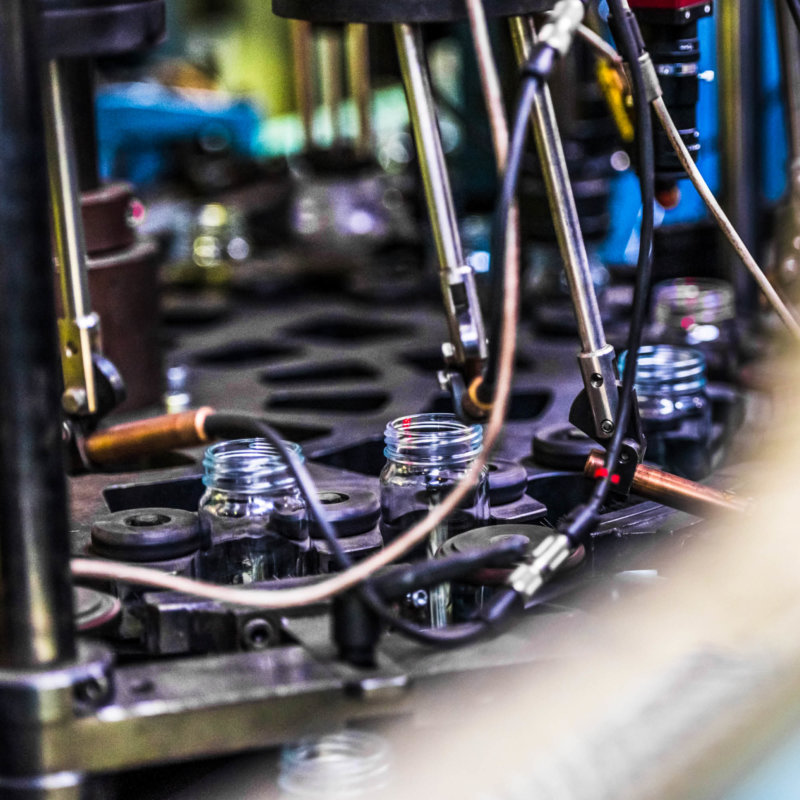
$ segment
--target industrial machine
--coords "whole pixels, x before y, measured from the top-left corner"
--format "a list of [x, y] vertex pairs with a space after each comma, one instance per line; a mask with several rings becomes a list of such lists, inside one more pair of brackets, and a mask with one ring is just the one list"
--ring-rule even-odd
[[[204, 797], [244, 797], [247, 775], [261, 797], [403, 797], [405, 784], [389, 765], [386, 728], [442, 744], [456, 722], [424, 725], [443, 687], [464, 686], [448, 703], [488, 704], [521, 673], [534, 683], [586, 664], [594, 645], [591, 615], [607, 602], [635, 608], [643, 596], [669, 597], [674, 564], [688, 560], [755, 512], [747, 461], [755, 443], [775, 433], [768, 365], [775, 353], [794, 355], [800, 332], [796, 301], [799, 5], [700, 0], [273, 0], [270, 13], [287, 20], [297, 147], [288, 155], [259, 149], [258, 117], [250, 105], [214, 94], [208, 74], [187, 70], [154, 84], [111, 82], [164, 39], [169, 0], [6, 0], [0, 8], [0, 474], [0, 798], [53, 800]], [[786, 164], [774, 123], [762, 148], [756, 39], [776, 58], [785, 92], [773, 104], [789, 131]], [[713, 716], [735, 693], [682, 694], [670, 684], [674, 700]], [[787, 175], [787, 199], [779, 209], [761, 195], [763, 172]], [[637, 219], [622, 259], [610, 254], [622, 211], [634, 207]], [[621, 773], [595, 792], [575, 784], [553, 797], [613, 797], [630, 775]], [[384, 125], [387, 75], [405, 97], [400, 122]], [[697, 667], [714, 686], [732, 687], [729, 661]], [[716, 75], [702, 66], [710, 30], [719, 42]], [[103, 172], [142, 177], [144, 204], [130, 185]], [[669, 736], [698, 727], [689, 713], [673, 723]], [[719, 115], [702, 95], [713, 83], [719, 95]]]

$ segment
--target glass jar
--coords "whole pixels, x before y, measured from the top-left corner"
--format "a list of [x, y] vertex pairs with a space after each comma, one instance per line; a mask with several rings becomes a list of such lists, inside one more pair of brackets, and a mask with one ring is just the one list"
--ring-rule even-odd
[[[205, 578], [228, 585], [303, 575], [309, 546], [308, 521], [306, 505], [294, 479], [275, 448], [264, 439], [244, 439], [218, 443], [208, 448], [203, 459], [205, 492], [200, 501], [199, 518], [204, 550], [201, 556], [201, 572]], [[300, 446], [287, 442], [288, 446], [302, 459]]]
[[[642, 425], [647, 441], [647, 458], [673, 473], [695, 480], [705, 478], [711, 471], [711, 453], [710, 449], [712, 429], [711, 406], [706, 390], [706, 366], [703, 354], [693, 349], [665, 344], [640, 347], [635, 382]], [[619, 359], [620, 375], [624, 370], [627, 352], [623, 352]]]
[[286, 746], [281, 750], [279, 782], [282, 797], [327, 800], [343, 800], [347, 798], [377, 798], [387, 788], [391, 775], [391, 754], [387, 741], [379, 735], [357, 730], [345, 730], [338, 733], [304, 739], [293, 745]]
[[[432, 507], [439, 504], [465, 474], [482, 448], [483, 430], [479, 425], [465, 425], [453, 414], [434, 414], [430, 413], [398, 418], [388, 424], [385, 430], [385, 454], [387, 461], [380, 475], [381, 493], [381, 531], [387, 544], [426, 515]], [[488, 472], [485, 468], [476, 486], [453, 513], [431, 532], [427, 542], [411, 553], [412, 557], [434, 557], [441, 546], [448, 539], [469, 529], [489, 524]], [[429, 593], [430, 624], [438, 628], [446, 624], [449, 595], [445, 586]]]
[[731, 381], [735, 379], [738, 365], [738, 334], [736, 326], [735, 296], [733, 286], [724, 280], [701, 278], [680, 278], [658, 283], [653, 289], [653, 325], [647, 337], [653, 342], [693, 347], [705, 355], [708, 374], [715, 379]]

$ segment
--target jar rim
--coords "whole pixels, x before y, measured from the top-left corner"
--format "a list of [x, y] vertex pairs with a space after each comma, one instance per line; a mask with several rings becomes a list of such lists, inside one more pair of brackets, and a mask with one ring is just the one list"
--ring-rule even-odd
[[656, 284], [653, 291], [654, 318], [657, 322], [666, 323], [675, 322], [685, 328], [693, 324], [708, 324], [719, 323], [735, 317], [735, 295], [733, 287], [728, 281], [714, 278], [689, 278], [673, 279]]
[[[294, 478], [276, 447], [264, 438], [249, 438], [223, 441], [210, 446], [205, 451], [203, 461], [204, 472], [203, 481], [204, 485], [214, 488], [253, 490], [269, 488], [294, 482]], [[284, 440], [284, 444], [303, 462], [304, 458], [300, 445]]]
[[481, 451], [483, 442], [483, 428], [479, 425], [468, 425], [460, 420], [454, 413], [422, 413], [395, 418], [387, 424], [384, 434], [386, 447], [383, 453], [390, 459], [404, 459], [413, 464], [443, 464], [449, 462], [460, 463], [471, 460]]

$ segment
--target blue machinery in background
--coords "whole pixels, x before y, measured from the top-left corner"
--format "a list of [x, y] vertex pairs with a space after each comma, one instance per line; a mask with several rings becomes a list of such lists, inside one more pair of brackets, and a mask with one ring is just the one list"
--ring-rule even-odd
[[[122, 177], [142, 187], [165, 175], [171, 144], [197, 137], [219, 137], [235, 152], [245, 155], [275, 155], [269, 143], [277, 138], [269, 134], [271, 126], [286, 128], [286, 120], [264, 120], [260, 112], [251, 101], [198, 90], [178, 91], [151, 82], [110, 85], [98, 92], [97, 103], [100, 172], [103, 178]], [[761, 198], [768, 203], [777, 202], [787, 187], [787, 140], [781, 94], [781, 78], [774, 2], [759, 0], [761, 15], [761, 44], [759, 56], [759, 108], [741, 111], [759, 114], [761, 147], [758, 154]], [[701, 50], [700, 71], [710, 78], [701, 82], [697, 114], [701, 145], [698, 165], [715, 193], [720, 190], [718, 88], [716, 78], [716, 50], [715, 17], [708, 17], [697, 22]], [[599, 255], [609, 264], [633, 263], [638, 243], [639, 196], [636, 177], [631, 169], [614, 179], [611, 201], [611, 229]], [[675, 209], [658, 211], [657, 224], [664, 226], [692, 223], [706, 218], [705, 206], [688, 180], [680, 181], [681, 200]], [[293, 136], [296, 146], [301, 147], [301, 137]]]

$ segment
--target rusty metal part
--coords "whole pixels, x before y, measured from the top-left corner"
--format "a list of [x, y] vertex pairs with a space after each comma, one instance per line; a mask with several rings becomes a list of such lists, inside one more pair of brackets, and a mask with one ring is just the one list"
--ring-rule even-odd
[[[654, 500], [670, 507], [701, 516], [707, 516], [721, 511], [732, 512], [746, 512], [750, 505], [750, 500], [726, 491], [720, 490], [644, 465], [638, 465], [635, 471], [631, 489], [636, 494], [647, 499]], [[583, 473], [588, 477], [593, 479], [597, 472], [605, 467], [604, 454], [598, 450], [592, 450], [586, 462]]]
[[123, 182], [115, 182], [81, 193], [81, 200], [86, 250], [91, 255], [114, 250], [119, 250], [130, 247], [134, 243], [135, 233], [130, 221], [130, 213], [134, 200], [131, 186]]
[[205, 418], [214, 411], [211, 407], [206, 406], [199, 409], [122, 424], [97, 432], [87, 437], [84, 446], [86, 455], [93, 464], [100, 465], [130, 461], [142, 456], [164, 452], [183, 447], [193, 447], [208, 441], [204, 428]]

